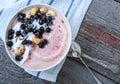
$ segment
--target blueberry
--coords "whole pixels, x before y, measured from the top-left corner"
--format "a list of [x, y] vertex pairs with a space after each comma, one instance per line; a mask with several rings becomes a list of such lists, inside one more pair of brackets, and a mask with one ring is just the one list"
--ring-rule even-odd
[[32, 28], [28, 28], [28, 32], [32, 32], [34, 30]]
[[25, 45], [27, 44], [27, 40], [26, 39], [21, 43]]
[[23, 13], [18, 13], [18, 18], [20, 19], [24, 19], [25, 18], [25, 14]]
[[39, 24], [42, 25], [45, 23], [41, 20], [39, 20]]
[[20, 36], [21, 34], [21, 32], [20, 31], [16, 31], [16, 36]]
[[41, 43], [46, 44], [48, 43], [47, 39], [43, 39], [41, 42]]
[[45, 15], [44, 15], [41, 20], [42, 20], [42, 22], [46, 23], [47, 21], [47, 19]]
[[27, 29], [31, 28], [35, 27], [30, 24], [28, 24], [27, 27]]
[[24, 24], [25, 24], [27, 28], [28, 24], [27, 19], [26, 18], [23, 23]]
[[35, 28], [33, 31], [34, 35], [37, 31]]
[[14, 34], [14, 30], [13, 29], [9, 29], [8, 32], [9, 36], [11, 34]]
[[37, 19], [40, 17], [37, 15], [35, 15], [34, 18]]
[[13, 46], [13, 42], [12, 41], [8, 41], [7, 44], [8, 47], [12, 47]]
[[32, 41], [31, 40], [27, 40], [28, 45], [29, 44], [32, 44]]
[[26, 27], [26, 25], [25, 24], [21, 24], [21, 29], [25, 29]]
[[41, 19], [43, 15], [41, 12], [38, 12], [37, 14], [38, 18], [40, 18]]
[[15, 56], [15, 60], [17, 61], [21, 61], [23, 58], [24, 57], [20, 55], [16, 55], [18, 56]]
[[39, 48], [44, 48], [44, 44], [43, 43], [39, 43], [41, 44], [38, 44]]
[[32, 44], [32, 41], [31, 40], [25, 40], [22, 42], [24, 45], [28, 45]]
[[22, 30], [21, 36], [24, 37], [28, 34], [28, 30], [24, 30], [23, 32]]
[[33, 21], [29, 18], [27, 20], [27, 24], [32, 24]]
[[24, 35], [28, 34], [28, 30], [26, 28], [23, 32], [23, 34], [26, 34]]
[[17, 18], [19, 19], [17, 19], [18, 21], [23, 23], [24, 21], [24, 19]]
[[37, 31], [35, 34], [36, 37], [41, 38], [42, 36], [42, 34]]
[[34, 17], [33, 14], [30, 18], [31, 21], [34, 21]]
[[48, 26], [54, 25], [53, 24], [53, 22], [51, 21], [49, 21], [45, 24]]
[[51, 21], [53, 20], [53, 17], [52, 16], [48, 16], [48, 20]]
[[51, 31], [50, 27], [47, 27], [45, 31], [48, 33], [52, 32]]
[[9, 40], [13, 39], [13, 35], [11, 34], [12, 35], [8, 35], [8, 39], [11, 39]]
[[42, 25], [39, 29], [39, 33], [43, 33], [42, 34], [44, 33], [44, 27]]
[[23, 22], [24, 22], [25, 14], [23, 13], [18, 13], [18, 19], [16, 20]]
[[44, 27], [42, 26], [38, 29], [44, 31]]

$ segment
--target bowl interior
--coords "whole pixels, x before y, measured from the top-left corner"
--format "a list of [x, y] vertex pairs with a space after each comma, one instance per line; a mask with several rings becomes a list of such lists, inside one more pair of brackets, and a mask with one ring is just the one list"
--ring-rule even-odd
[[[24, 69], [30, 70], [33, 71], [42, 71], [47, 70], [51, 68], [52, 68], [60, 63], [66, 56], [69, 50], [71, 43], [71, 28], [68, 21], [67, 20], [64, 16], [65, 15], [63, 15], [57, 11], [54, 7], [44, 4], [40, 4], [42, 5], [34, 5], [28, 6], [20, 10], [14, 15], [10, 21], [5, 34], [5, 47], [9, 56], [15, 64], [16, 64], [20, 67]], [[10, 53], [8, 48], [6, 44], [7, 40], [7, 32], [9, 28], [10, 30], [12, 22], [17, 18], [17, 14], [22, 11], [25, 11], [30, 9], [34, 7], [37, 7], [42, 8], [40, 7], [45, 7], [52, 10], [56, 11], [57, 14], [61, 15], [64, 20], [65, 21], [67, 26], [69, 29], [68, 28], [69, 38], [68, 39], [69, 41], [67, 45], [66, 50], [64, 52], [63, 56], [61, 56], [61, 57], [56, 63], [51, 65], [51, 66], [45, 68], [39, 69], [31, 69], [24, 66], [19, 63], [20, 62], [15, 61], [15, 60], [11, 54]]]

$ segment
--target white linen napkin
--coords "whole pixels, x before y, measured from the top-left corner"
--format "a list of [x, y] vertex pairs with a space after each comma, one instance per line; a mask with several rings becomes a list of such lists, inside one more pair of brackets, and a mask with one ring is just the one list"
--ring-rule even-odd
[[[13, 15], [17, 12], [22, 8], [29, 5], [38, 4], [42, 3], [43, 4], [47, 4], [51, 5], [56, 8], [60, 13], [61, 11], [61, 14], [65, 15], [69, 22], [71, 26], [72, 34], [72, 40], [74, 41], [75, 38], [77, 34], [79, 29], [84, 16], [92, 0], [2, 0], [0, 4], [0, 36], [3, 40], [4, 42], [4, 39], [5, 35], [4, 35], [8, 24]], [[39, 77], [39, 78], [54, 82], [56, 81], [57, 77], [58, 74], [61, 69], [62, 66], [65, 60], [65, 58], [62, 62], [53, 68], [45, 71], [39, 72], [32, 71], [26, 70], [25, 71], [32, 75]]]

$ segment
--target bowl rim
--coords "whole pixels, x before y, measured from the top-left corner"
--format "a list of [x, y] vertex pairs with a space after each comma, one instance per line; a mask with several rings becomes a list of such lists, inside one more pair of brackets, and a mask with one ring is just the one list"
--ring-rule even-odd
[[[72, 40], [71, 27], [68, 21], [65, 16], [58, 11], [57, 10], [56, 8], [50, 5], [46, 4], [36, 4], [32, 5], [26, 6], [17, 11], [12, 17], [9, 22], [6, 29], [5, 34], [5, 39], [4, 37], [5, 41], [5, 47], [8, 54], [8, 55], [13, 62], [17, 65], [23, 69], [33, 71], [43, 71], [48, 70], [58, 65], [59, 64], [66, 58], [67, 54], [69, 51], [71, 44]], [[13, 58], [9, 52], [6, 42], [7, 42], [7, 37], [6, 39], [7, 35], [7, 32], [9, 28], [8, 28], [10, 24], [12, 19], [21, 11], [25, 10], [27, 8], [34, 7], [38, 7], [38, 6], [50, 8], [50, 9], [54, 10], [63, 17], [64, 21], [65, 21], [69, 31], [69, 38], [67, 47], [64, 53], [62, 55], [64, 56], [60, 56], [62, 57], [55, 63], [48, 67], [41, 69], [32, 69], [19, 64], [19, 63], [16, 62], [14, 58]]]

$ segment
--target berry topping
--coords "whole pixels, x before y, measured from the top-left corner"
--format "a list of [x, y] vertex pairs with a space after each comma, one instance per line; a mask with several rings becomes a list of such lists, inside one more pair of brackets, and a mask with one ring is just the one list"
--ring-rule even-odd
[[23, 43], [24, 45], [28, 45], [32, 44], [32, 41], [30, 40], [24, 40]]
[[25, 45], [27, 44], [27, 40], [25, 40], [21, 43]]
[[16, 36], [20, 36], [21, 34], [21, 32], [20, 31], [16, 31]]
[[48, 20], [51, 21], [53, 20], [53, 17], [52, 16], [48, 16]]
[[35, 15], [34, 18], [37, 19], [40, 17], [37, 15]]
[[12, 41], [8, 41], [7, 44], [8, 47], [12, 47], [13, 46], [13, 42]]
[[41, 32], [40, 34], [38, 30], [35, 34], [36, 37], [41, 38], [42, 36]]
[[17, 61], [21, 61], [23, 58], [24, 57], [20, 55], [16, 55], [18, 56], [15, 56], [15, 60]]
[[27, 20], [27, 24], [32, 24], [33, 21], [29, 18]]
[[19, 21], [23, 22], [26, 15], [23, 13], [18, 13], [18, 21]]
[[28, 44], [32, 44], [32, 41], [31, 40], [27, 40]]
[[25, 29], [26, 27], [26, 25], [25, 24], [21, 24], [21, 29]]
[[22, 30], [21, 36], [23, 37], [27, 35], [28, 34], [28, 30], [24, 30], [23, 32]]
[[9, 36], [11, 34], [14, 34], [14, 30], [13, 29], [9, 29], [8, 32]]
[[41, 20], [39, 20], [39, 24], [42, 25], [45, 23]]
[[25, 18], [25, 14], [23, 13], [18, 13], [18, 18], [22, 18], [21, 19]]
[[44, 44], [43, 43], [39, 43], [41, 44], [38, 44], [39, 48], [44, 48]]
[[40, 18], [41, 19], [43, 15], [41, 12], [38, 12], [37, 14], [38, 18]]
[[44, 15], [41, 20], [45, 23], [47, 22], [47, 19], [45, 15]]
[[32, 28], [28, 28], [28, 32], [32, 32], [34, 30]]
[[41, 42], [41, 43], [46, 44], [48, 43], [47, 39], [43, 39]]
[[33, 14], [30, 18], [31, 21], [34, 21], [34, 17]]
[[26, 34], [24, 35], [28, 34], [28, 29], [25, 29], [23, 32], [23, 34]]
[[47, 39], [43, 39], [38, 45], [40, 48], [44, 48], [44, 46], [48, 43]]
[[49, 26], [53, 25], [53, 22], [49, 20], [46, 25]]
[[13, 39], [13, 35], [8, 35], [8, 39], [11, 39], [9, 40]]
[[34, 35], [37, 31], [35, 28], [33, 31]]
[[49, 27], [47, 27], [45, 31], [48, 33], [52, 32], [51, 31], [51, 28]]
[[42, 25], [39, 29], [39, 33], [43, 33], [42, 34], [44, 33], [44, 27]]

